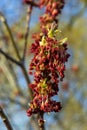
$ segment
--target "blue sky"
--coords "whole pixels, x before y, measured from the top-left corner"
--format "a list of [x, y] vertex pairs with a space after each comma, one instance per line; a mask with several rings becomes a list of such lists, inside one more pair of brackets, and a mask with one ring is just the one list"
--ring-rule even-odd
[[[3, 0], [0, 4], [0, 11], [4, 14], [7, 19], [8, 22], [11, 26], [14, 22], [18, 21], [18, 20], [22, 15], [23, 11], [25, 10], [25, 6], [23, 5], [22, 0]], [[38, 22], [38, 18], [37, 15], [38, 17], [41, 12], [39, 9], [35, 9], [34, 11], [33, 9], [33, 16], [32, 14], [33, 17], [31, 19], [32, 22], [31, 23], [32, 26], [36, 24]]]

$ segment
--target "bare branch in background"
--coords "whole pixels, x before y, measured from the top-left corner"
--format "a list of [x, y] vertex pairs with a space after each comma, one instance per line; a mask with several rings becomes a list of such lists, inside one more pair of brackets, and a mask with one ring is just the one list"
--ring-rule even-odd
[[[22, 64], [20, 54], [19, 56], [19, 51], [18, 50], [15, 42], [11, 31], [9, 26], [8, 25], [8, 24], [5, 18], [1, 12], [0, 13], [0, 19], [4, 24], [7, 29], [7, 30], [9, 34], [9, 36], [11, 40], [16, 53], [20, 61], [18, 61], [14, 59], [6, 53], [0, 49], [0, 53], [4, 55], [7, 59], [11, 61], [17, 65], [19, 65], [23, 73], [27, 83], [27, 87], [30, 83], [30, 80], [26, 70], [25, 66]], [[32, 91], [28, 86], [29, 94], [29, 96], [32, 100], [33, 96]]]
[[10, 56], [6, 53], [0, 48], [0, 53], [3, 55], [9, 60], [20, 66], [21, 65], [20, 62], [16, 60]]
[[0, 12], [0, 19], [5, 26], [9, 34], [9, 36], [10, 38], [16, 53], [17, 56], [20, 60], [21, 58], [19, 52], [13, 37], [12, 33], [8, 24], [3, 14]]
[[29, 6], [27, 9], [27, 14], [26, 19], [27, 25], [26, 26], [25, 39], [24, 48], [23, 57], [23, 61], [24, 63], [26, 51], [28, 42], [29, 31], [30, 29], [29, 25], [30, 23], [32, 10], [32, 6]]
[[13, 129], [8, 119], [1, 106], [0, 107], [0, 115], [7, 129], [8, 130], [13, 130]]

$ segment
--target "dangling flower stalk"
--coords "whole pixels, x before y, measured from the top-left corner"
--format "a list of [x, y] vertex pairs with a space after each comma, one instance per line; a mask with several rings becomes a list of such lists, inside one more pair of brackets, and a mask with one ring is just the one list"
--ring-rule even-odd
[[[66, 63], [70, 55], [67, 52], [67, 44], [66, 42], [67, 38], [60, 40], [57, 37], [57, 33], [59, 33], [58, 26], [58, 20], [57, 16], [61, 13], [62, 8], [63, 8], [65, 3], [64, 0], [40, 0], [39, 5], [40, 8], [45, 8], [45, 12], [40, 18], [40, 22], [41, 32], [33, 35], [33, 39], [36, 41], [32, 44], [31, 48], [31, 52], [35, 55], [34, 56], [30, 64], [29, 73], [34, 75], [34, 82], [29, 85], [30, 88], [32, 89], [34, 98], [33, 99], [30, 103], [29, 105], [29, 109], [27, 111], [27, 115], [30, 116], [33, 114], [39, 114], [40, 116], [39, 120], [38, 120], [40, 128], [43, 130], [44, 129], [43, 124], [44, 126], [43, 114], [47, 112], [59, 112], [61, 109], [62, 108], [61, 103], [56, 101], [51, 98], [56, 95], [57, 95], [59, 90], [58, 87], [58, 83], [63, 80], [64, 76], [65, 66], [65, 61]], [[28, 0], [25, 0], [26, 3], [28, 3]]]

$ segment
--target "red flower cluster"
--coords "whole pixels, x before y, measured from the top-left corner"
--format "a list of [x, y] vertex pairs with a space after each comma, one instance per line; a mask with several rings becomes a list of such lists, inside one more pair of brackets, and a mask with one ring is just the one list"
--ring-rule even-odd
[[[57, 39], [56, 34], [59, 30], [57, 28], [57, 22], [54, 22], [58, 13], [54, 15], [51, 14], [55, 11], [54, 7], [59, 12], [61, 11], [59, 10], [63, 7], [64, 1], [62, 0], [57, 1], [59, 2], [55, 2], [55, 0], [48, 0], [50, 1], [44, 0], [40, 0], [40, 5], [42, 6], [46, 5], [46, 11], [45, 15], [51, 15], [50, 16], [52, 20], [49, 25], [48, 21], [42, 22], [44, 20], [41, 20], [41, 27], [42, 25], [41, 31], [43, 31], [39, 34], [34, 34], [33, 37], [35, 40], [36, 41], [32, 44], [31, 51], [33, 54], [34, 52], [34, 57], [31, 62], [30, 67], [30, 74], [33, 74], [34, 76], [34, 81], [33, 83], [29, 85], [33, 91], [34, 95], [34, 98], [29, 105], [29, 109], [27, 111], [28, 116], [30, 116], [35, 113], [35, 114], [41, 112], [53, 112], [51, 111], [58, 112], [61, 108], [61, 103], [53, 100], [52, 97], [58, 94], [59, 88], [58, 90], [58, 85], [59, 81], [62, 81], [64, 77], [65, 66], [65, 62], [67, 62], [69, 55], [67, 52], [67, 49], [66, 38], [59, 40]], [[44, 15], [41, 17], [44, 18]], [[50, 11], [54, 10], [53, 11], [53, 12]], [[49, 17], [47, 16], [48, 18], [49, 20]], [[47, 24], [46, 25], [46, 26], [43, 25]], [[63, 6], [58, 6], [61, 5]], [[49, 8], [50, 6], [50, 10]]]
[[[60, 43], [60, 41], [58, 41], [53, 38], [51, 38], [47, 36], [43, 36], [41, 41], [37, 40], [33, 45], [32, 43], [32, 52], [34, 53], [34, 57], [30, 65], [30, 70], [35, 70], [33, 71], [34, 75], [34, 83], [30, 84], [30, 86], [32, 89], [34, 93], [34, 98], [30, 105], [30, 107], [28, 111], [27, 111], [29, 116], [30, 115], [33, 113], [38, 113], [40, 110], [45, 112], [49, 112], [53, 111], [57, 112], [58, 111], [61, 109], [61, 106], [59, 102], [53, 101], [52, 102], [51, 97], [57, 94], [58, 94], [58, 82], [64, 78], [65, 62], [66, 62], [69, 56], [70, 55], [66, 52], [67, 48], [67, 44], [65, 42], [62, 46]], [[31, 74], [31, 71], [30, 72]]]
[[40, 7], [44, 7], [42, 6], [46, 5], [46, 10], [44, 15], [40, 17], [40, 21], [42, 25], [40, 26], [45, 25], [47, 25], [48, 22], [49, 24], [53, 22], [54, 21], [58, 22], [57, 21], [57, 18], [55, 17], [59, 16], [57, 15], [61, 13], [61, 10], [64, 6], [64, 0], [54, 0], [56, 1], [52, 0], [40, 0]]

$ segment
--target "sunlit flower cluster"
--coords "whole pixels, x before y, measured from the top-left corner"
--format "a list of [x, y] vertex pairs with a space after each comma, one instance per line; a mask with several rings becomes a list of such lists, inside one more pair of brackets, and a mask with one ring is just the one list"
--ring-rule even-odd
[[[62, 9], [64, 5], [64, 1], [62, 0], [57, 1], [55, 0], [48, 0], [50, 1], [44, 0], [40, 0], [40, 6], [41, 8], [45, 6], [46, 11], [44, 15], [40, 17], [41, 31], [41, 33], [32, 35], [35, 42], [34, 42], [31, 47], [31, 52], [34, 53], [34, 56], [30, 64], [29, 73], [33, 75], [34, 75], [34, 79], [33, 83], [28, 86], [32, 89], [34, 96], [33, 101], [31, 101], [29, 105], [29, 109], [27, 111], [28, 116], [30, 116], [33, 114], [35, 114], [41, 112], [59, 112], [61, 109], [61, 103], [56, 101], [52, 99], [52, 97], [58, 94], [59, 89], [58, 87], [58, 83], [63, 80], [64, 76], [65, 66], [65, 61], [66, 63], [70, 55], [67, 52], [67, 45], [66, 40], [67, 42], [67, 38], [60, 40], [57, 37], [57, 33], [61, 32], [56, 28], [58, 27], [57, 18], [58, 14], [60, 14], [61, 10]], [[45, 15], [48, 19], [51, 18], [51, 21], [47, 21], [45, 18]]]

